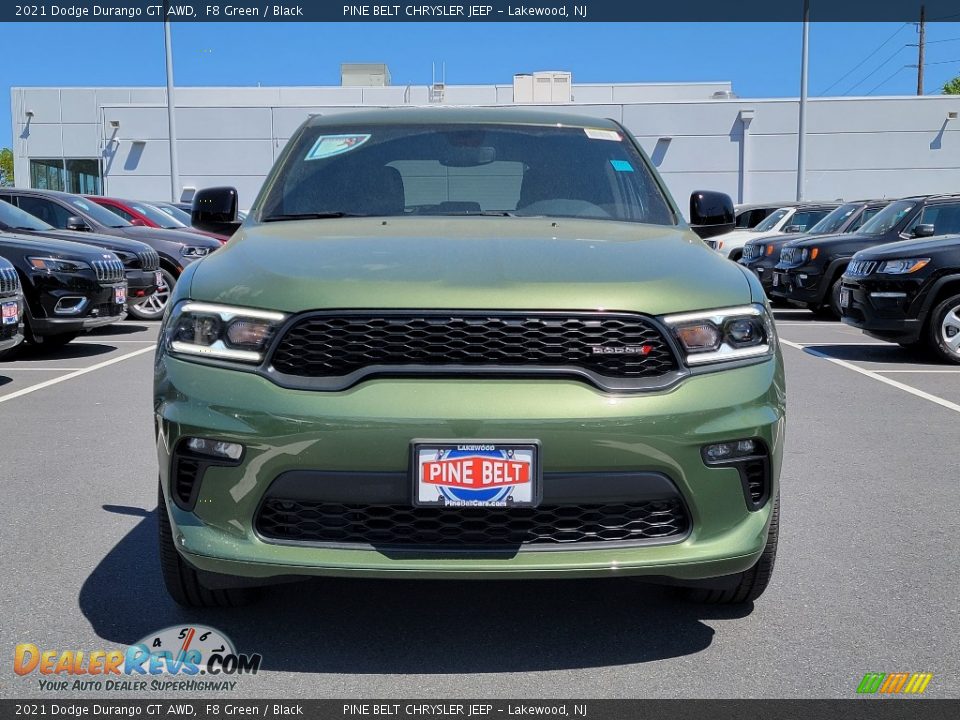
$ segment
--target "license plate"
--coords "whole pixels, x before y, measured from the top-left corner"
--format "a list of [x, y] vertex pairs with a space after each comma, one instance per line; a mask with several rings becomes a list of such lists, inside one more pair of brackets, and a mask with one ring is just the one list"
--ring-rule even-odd
[[475, 507], [536, 507], [540, 499], [539, 445], [535, 442], [464, 441], [457, 442], [418, 442], [413, 445], [413, 504], [419, 506]]
[[851, 295], [849, 289], [841, 289], [840, 298], [840, 306], [844, 308], [849, 307], [851, 303]]
[[162, 272], [158, 270], [155, 274], [155, 283], [158, 287], [162, 285], [163, 281], [163, 279]]
[[19, 323], [19, 307], [17, 302], [4, 302], [2, 305], [2, 321], [4, 325], [14, 325]]
[[778, 287], [780, 283], [780, 274], [778, 273], [774, 273], [773, 275], [772, 282], [772, 286], [774, 287]]
[[122, 285], [114, 288], [115, 292], [115, 304], [124, 304], [126, 301], [126, 286]]

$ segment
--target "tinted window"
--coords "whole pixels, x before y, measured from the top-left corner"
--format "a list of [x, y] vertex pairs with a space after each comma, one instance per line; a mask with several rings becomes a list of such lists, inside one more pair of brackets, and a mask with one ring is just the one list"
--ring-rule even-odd
[[879, 212], [869, 221], [864, 224], [859, 232], [868, 235], [881, 235], [893, 229], [916, 205], [916, 201], [895, 201], [884, 208]]
[[791, 211], [790, 209], [782, 208], [775, 211], [768, 216], [760, 223], [753, 228], [756, 232], [764, 232], [773, 230], [777, 224], [779, 222]]
[[913, 230], [917, 225], [924, 224], [934, 225], [934, 235], [960, 234], [960, 204], [939, 204], [925, 207], [917, 218], [911, 222], [907, 232]]
[[860, 206], [855, 204], [845, 204], [835, 209], [824, 217], [807, 231], [811, 234], [826, 234], [840, 232], [844, 225]]
[[65, 196], [68, 203], [100, 224], [110, 227], [122, 227], [130, 225], [127, 221], [91, 200], [82, 197], [74, 196]]
[[101, 205], [101, 207], [129, 222], [134, 220], [134, 215], [119, 207], [109, 204], [105, 205]]
[[471, 124], [467, 125], [425, 125], [308, 127], [295, 139], [289, 153], [267, 183], [268, 190], [261, 205], [263, 220], [314, 214], [339, 213], [374, 216], [506, 214], [592, 218], [675, 225], [675, 219], [646, 162], [628, 139], [613, 130], [549, 127]]
[[18, 196], [19, 207], [23, 210], [55, 228], [66, 229], [67, 220], [72, 215], [68, 210], [57, 203], [45, 198], [33, 196]]
[[799, 232], [804, 232], [825, 217], [830, 211], [826, 209], [820, 209], [816, 210], [798, 210], [786, 225], [797, 227]]
[[43, 230], [47, 230], [51, 229], [51, 225], [41, 220], [37, 217], [11, 204], [13, 199], [9, 196], [3, 196], [2, 199], [7, 201], [0, 203], [0, 225], [14, 229]]
[[130, 205], [134, 210], [142, 215], [159, 227], [171, 229], [184, 227], [184, 225], [172, 217], [153, 206], [145, 203], [136, 203]]

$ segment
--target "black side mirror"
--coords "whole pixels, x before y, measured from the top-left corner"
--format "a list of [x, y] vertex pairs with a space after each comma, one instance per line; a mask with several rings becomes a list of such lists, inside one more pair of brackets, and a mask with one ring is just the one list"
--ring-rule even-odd
[[934, 224], [919, 224], [913, 228], [911, 235], [914, 238], [925, 238], [935, 236], [935, 228]]
[[66, 229], [74, 231], [90, 231], [89, 225], [81, 218], [77, 216], [69, 216], [66, 221]]
[[727, 194], [711, 191], [695, 191], [690, 198], [690, 227], [701, 238], [706, 238], [722, 234], [733, 230], [735, 226], [734, 204]]
[[195, 194], [192, 202], [191, 223], [193, 227], [209, 232], [231, 236], [239, 227], [241, 223], [238, 219], [238, 194], [236, 189], [231, 187], [215, 187], [198, 190]]

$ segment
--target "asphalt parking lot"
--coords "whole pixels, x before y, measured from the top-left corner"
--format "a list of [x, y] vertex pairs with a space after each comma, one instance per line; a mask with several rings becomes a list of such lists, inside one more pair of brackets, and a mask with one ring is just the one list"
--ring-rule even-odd
[[[0, 512], [5, 578], [0, 595], [2, 649], [9, 661], [17, 643], [32, 642], [43, 648], [96, 650], [123, 647], [162, 627], [191, 622], [213, 625], [232, 637], [239, 649], [264, 656], [261, 674], [239, 679], [234, 697], [516, 697], [851, 697], [864, 672], [933, 672], [929, 697], [960, 697], [960, 510], [957, 439], [960, 428], [960, 367], [946, 366], [803, 311], [777, 311], [789, 386], [788, 436], [782, 482], [782, 530], [777, 571], [769, 591], [752, 607], [733, 609], [679, 603], [669, 591], [622, 580], [467, 583], [348, 580], [315, 581], [272, 589], [259, 605], [230, 611], [188, 611], [173, 605], [162, 588], [156, 557], [156, 473], [149, 405], [155, 325], [126, 322], [89, 335], [56, 353], [0, 363], [0, 449], [4, 496]], [[39, 690], [37, 676], [17, 677], [8, 668], [0, 677], [2, 697], [63, 697]]]

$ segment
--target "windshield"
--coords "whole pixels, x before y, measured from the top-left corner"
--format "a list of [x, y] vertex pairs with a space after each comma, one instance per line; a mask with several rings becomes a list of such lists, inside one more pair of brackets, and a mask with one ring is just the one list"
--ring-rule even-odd
[[826, 234], [839, 232], [860, 206], [856, 204], [846, 204], [838, 207], [824, 217], [806, 232], [810, 234]]
[[131, 208], [142, 215], [161, 228], [172, 229], [178, 229], [186, 226], [170, 215], [151, 205], [144, 203], [129, 203]]
[[268, 183], [260, 208], [261, 221], [338, 216], [422, 216], [516, 215], [591, 218], [675, 226], [675, 217], [644, 158], [624, 135], [617, 130], [570, 127], [479, 124], [399, 125], [308, 126], [297, 138]]
[[126, 227], [131, 224], [122, 218], [92, 201], [81, 197], [71, 197], [66, 198], [67, 202], [79, 209], [90, 218], [96, 222], [109, 227]]
[[754, 232], [768, 232], [774, 229], [778, 222], [786, 216], [791, 210], [787, 208], [782, 208], [775, 211], [768, 216], [751, 230]]
[[175, 206], [163, 204], [164, 205], [154, 205], [161, 211], [179, 222], [185, 226], [189, 226], [191, 223], [191, 218], [190, 214]]
[[888, 205], [874, 216], [871, 220], [864, 224], [858, 232], [867, 235], [881, 235], [886, 233], [895, 227], [903, 218], [907, 213], [915, 207], [916, 201], [897, 201]]
[[11, 229], [18, 229], [42, 231], [54, 229], [52, 226], [27, 212], [7, 202], [0, 202], [0, 225], [4, 226]]

